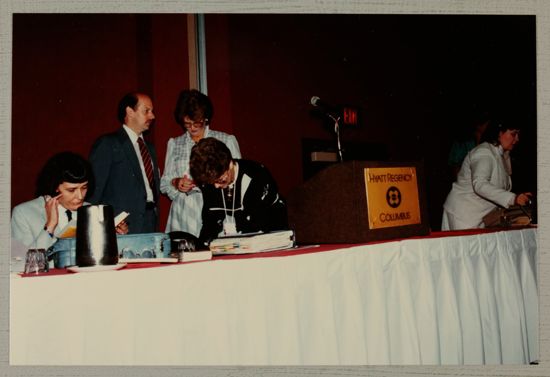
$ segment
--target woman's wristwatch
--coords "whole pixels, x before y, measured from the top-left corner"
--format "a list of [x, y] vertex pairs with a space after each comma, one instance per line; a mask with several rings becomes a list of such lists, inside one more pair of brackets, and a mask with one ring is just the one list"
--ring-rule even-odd
[[48, 230], [46, 224], [43, 229], [46, 231], [51, 238], [54, 238], [54, 234]]

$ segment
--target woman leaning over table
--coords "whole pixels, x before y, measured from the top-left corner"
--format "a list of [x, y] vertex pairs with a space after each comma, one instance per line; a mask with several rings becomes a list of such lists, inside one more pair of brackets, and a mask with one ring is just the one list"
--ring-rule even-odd
[[532, 195], [528, 192], [517, 194], [512, 193], [511, 175], [512, 171], [510, 157], [510, 152], [519, 141], [520, 130], [518, 125], [512, 123], [508, 124], [491, 120], [483, 136], [482, 143], [470, 151], [464, 160], [455, 182], [444, 204], [442, 224], [442, 230], [451, 230], [477, 228], [484, 228], [482, 218], [498, 206], [506, 208], [514, 204], [523, 205], [528, 203]]
[[190, 162], [190, 170], [195, 178], [203, 193], [204, 201], [204, 207], [202, 213], [203, 224], [199, 238], [199, 248], [208, 247], [211, 240], [221, 236], [233, 236], [238, 234], [284, 230], [288, 230], [288, 222], [286, 202], [279, 194], [277, 184], [267, 168], [262, 164], [255, 161], [232, 158], [231, 153], [225, 144], [214, 138], [203, 138], [192, 150]]
[[[93, 176], [90, 164], [81, 156], [72, 152], [61, 152], [51, 157], [46, 163], [40, 173], [37, 182], [36, 198], [18, 205], [12, 210], [11, 227], [12, 237], [28, 247], [47, 249], [55, 243], [60, 232], [72, 218], [76, 220], [78, 208], [86, 204], [85, 199], [89, 185], [93, 185]], [[127, 233], [128, 227], [124, 220], [116, 229], [117, 233], [122, 234]]]
[[210, 125], [213, 115], [213, 107], [209, 98], [198, 90], [183, 90], [179, 95], [174, 113], [176, 122], [181, 126], [185, 133], [168, 141], [164, 172], [161, 179], [160, 190], [172, 200], [166, 227], [166, 232], [182, 231], [198, 236], [202, 227], [201, 215], [203, 200], [201, 190], [195, 185], [189, 171], [189, 160], [192, 147], [200, 140], [207, 137], [213, 137], [223, 142], [230, 150], [233, 158], [241, 158], [240, 150], [235, 136], [210, 129]]

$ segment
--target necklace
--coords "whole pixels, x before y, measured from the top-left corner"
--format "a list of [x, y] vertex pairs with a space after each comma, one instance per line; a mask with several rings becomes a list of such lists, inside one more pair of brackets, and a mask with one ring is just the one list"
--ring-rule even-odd
[[236, 234], [237, 232], [235, 218], [235, 198], [233, 194], [233, 188], [230, 189], [228, 185], [228, 198], [232, 198], [232, 202], [231, 215], [228, 213], [228, 209], [226, 205], [224, 192], [223, 188], [221, 191], [222, 200], [224, 208], [225, 216], [223, 223], [223, 231], [224, 235], [229, 235]]
[[234, 185], [230, 185], [228, 186], [227, 187], [227, 197], [230, 198], [233, 196], [234, 190]]
[[234, 194], [234, 184], [232, 187], [228, 186], [227, 188], [227, 192], [225, 192], [225, 188], [221, 190], [223, 204], [226, 215], [228, 215], [228, 213], [227, 213], [229, 209], [226, 205], [225, 196], [232, 201], [232, 206], [231, 211], [234, 212], [235, 206], [235, 198], [233, 194]]

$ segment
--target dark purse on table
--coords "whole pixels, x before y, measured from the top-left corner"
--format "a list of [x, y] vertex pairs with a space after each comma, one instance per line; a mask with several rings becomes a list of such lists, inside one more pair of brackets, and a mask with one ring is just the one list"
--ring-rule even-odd
[[532, 222], [532, 208], [528, 206], [513, 205], [508, 208], [497, 207], [482, 218], [482, 220], [486, 228], [499, 227], [521, 226], [530, 225]]

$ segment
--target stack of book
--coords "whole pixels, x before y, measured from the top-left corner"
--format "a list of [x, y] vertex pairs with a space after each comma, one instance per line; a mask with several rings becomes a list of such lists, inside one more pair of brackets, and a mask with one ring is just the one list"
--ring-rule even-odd
[[241, 234], [233, 236], [220, 237], [211, 241], [209, 247], [213, 255], [236, 254], [241, 254], [262, 252], [286, 249], [294, 247], [295, 243], [294, 231], [289, 230], [260, 233]]

